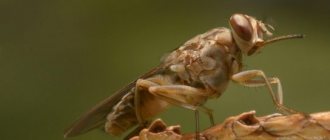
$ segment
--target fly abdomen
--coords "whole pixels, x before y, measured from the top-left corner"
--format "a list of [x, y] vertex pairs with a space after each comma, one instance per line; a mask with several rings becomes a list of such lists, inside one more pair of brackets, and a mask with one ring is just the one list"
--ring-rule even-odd
[[135, 111], [134, 102], [134, 92], [135, 88], [131, 88], [133, 89], [128, 93], [113, 107], [113, 111], [107, 115], [107, 121], [105, 125], [105, 130], [106, 132], [116, 136], [120, 135], [124, 132], [136, 125], [138, 122]]
[[124, 96], [122, 98], [113, 108], [112, 112], [108, 114], [107, 119], [107, 121], [105, 125], [105, 131], [111, 134], [116, 136], [120, 135], [125, 132], [139, 123], [136, 116], [136, 107], [134, 101], [135, 96], [135, 92], [138, 92], [140, 100], [139, 103], [140, 111], [142, 111], [137, 114], [141, 114], [142, 121], [147, 121], [161, 112], [169, 105], [167, 102], [160, 99], [154, 95], [150, 93], [149, 94], [148, 88], [144, 89], [139, 89], [139, 91], [134, 90], [137, 89], [134, 87]]

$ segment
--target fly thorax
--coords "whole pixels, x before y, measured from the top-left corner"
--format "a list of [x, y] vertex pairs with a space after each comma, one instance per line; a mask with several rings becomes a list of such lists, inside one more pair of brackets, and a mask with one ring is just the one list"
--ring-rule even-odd
[[202, 66], [204, 67], [204, 71], [199, 75], [200, 82], [201, 81], [211, 90], [213, 90], [215, 95], [220, 95], [226, 88], [228, 84], [229, 80], [229, 72], [231, 68], [228, 64], [227, 57], [228, 59], [228, 48], [225, 46], [221, 45], [217, 43], [214, 43], [214, 44], [206, 46], [201, 50], [201, 54]]
[[201, 62], [201, 66], [202, 66], [204, 70], [211, 70], [215, 68], [216, 66], [216, 61], [212, 58], [207, 56], [203, 56], [200, 58]]
[[175, 74], [178, 78], [176, 82], [183, 83], [189, 83], [190, 81], [190, 76], [187, 72], [185, 67], [187, 67], [183, 64], [182, 63], [178, 64], [174, 64], [170, 66], [170, 70], [175, 73]]

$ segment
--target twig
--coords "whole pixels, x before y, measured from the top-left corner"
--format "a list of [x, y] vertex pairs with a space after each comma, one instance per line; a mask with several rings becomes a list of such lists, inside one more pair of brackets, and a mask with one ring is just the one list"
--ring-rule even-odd
[[[239, 115], [227, 118], [222, 124], [219, 124], [205, 130], [200, 133], [200, 140], [232, 140], [236, 139], [243, 140], [299, 140], [330, 140], [330, 112], [324, 112], [316, 113], [308, 115], [300, 114], [294, 114], [286, 116], [279, 114], [273, 114], [261, 117], [255, 117], [255, 111], [249, 111], [251, 112], [246, 112]], [[180, 126], [168, 126], [161, 120], [157, 118], [150, 126], [150, 127], [142, 130], [139, 135], [132, 138], [129, 140], [188, 140], [195, 139], [196, 135], [195, 133], [185, 134], [181, 134], [180, 130]]]

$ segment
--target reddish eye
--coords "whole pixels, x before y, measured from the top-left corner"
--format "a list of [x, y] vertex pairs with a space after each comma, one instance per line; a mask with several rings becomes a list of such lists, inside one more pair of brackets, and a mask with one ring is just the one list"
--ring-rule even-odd
[[234, 14], [230, 19], [230, 24], [235, 33], [242, 39], [246, 41], [250, 41], [252, 37], [253, 30], [251, 25], [249, 21], [244, 15], [238, 14]]

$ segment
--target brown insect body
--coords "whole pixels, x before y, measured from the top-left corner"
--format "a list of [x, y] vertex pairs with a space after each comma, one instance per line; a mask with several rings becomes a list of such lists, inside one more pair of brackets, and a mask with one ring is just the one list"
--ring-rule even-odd
[[[263, 23], [249, 16], [240, 14], [236, 14], [231, 17], [230, 22], [232, 30], [222, 27], [213, 29], [203, 34], [198, 35], [188, 41], [165, 57], [160, 65], [102, 102], [72, 125], [70, 129], [66, 132], [65, 137], [78, 135], [105, 124], [105, 131], [114, 135], [119, 135], [136, 125], [142, 123], [146, 120], [150, 119], [160, 113], [170, 105], [175, 105], [194, 110], [198, 110], [202, 107], [202, 111], [209, 114], [211, 122], [213, 122], [212, 112], [202, 105], [210, 98], [215, 98], [220, 96], [225, 90], [229, 82], [233, 80], [245, 86], [268, 86], [273, 83], [280, 85], [278, 79], [265, 77], [263, 73], [259, 71], [255, 71], [241, 72], [242, 68], [242, 54], [250, 55], [259, 51], [267, 42], [262, 39], [262, 34], [271, 34]], [[274, 102], [279, 109], [282, 109], [282, 96], [277, 98], [271, 89], [269, 89]], [[252, 80], [257, 76], [262, 76], [265, 81]], [[283, 39], [293, 38], [290, 36]], [[279, 91], [280, 96], [282, 91]], [[281, 39], [271, 41], [276, 41]]]
[[[204, 98], [192, 99], [192, 106], [197, 106], [201, 105], [210, 97], [218, 97], [224, 92], [230, 80], [230, 76], [234, 73], [237, 73], [241, 68], [241, 53], [231, 38], [232, 38], [230, 30], [226, 28], [216, 28], [204, 34], [199, 35], [186, 42], [185, 44], [167, 56], [163, 61], [161, 65], [163, 68], [162, 72], [146, 78], [160, 85], [186, 85], [198, 88], [204, 91]], [[106, 131], [115, 135], [119, 134], [136, 125], [138, 121], [135, 115], [134, 98], [135, 87], [130, 92], [122, 98], [122, 100], [114, 107], [114, 111], [107, 116], [108, 120], [106, 124]], [[168, 106], [167, 102], [160, 99], [147, 91], [144, 91], [141, 96], [142, 101], [141, 104], [142, 118], [148, 119], [161, 112]], [[172, 67], [182, 67], [182, 70], [178, 70]]]

